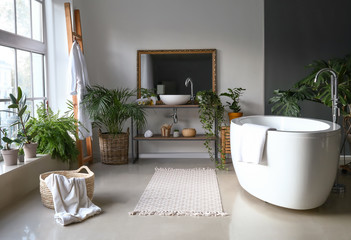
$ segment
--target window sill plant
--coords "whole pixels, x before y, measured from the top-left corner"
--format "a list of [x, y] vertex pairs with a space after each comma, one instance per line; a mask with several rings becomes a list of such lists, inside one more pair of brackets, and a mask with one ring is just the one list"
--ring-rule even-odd
[[11, 148], [11, 144], [14, 143], [20, 144], [21, 142], [21, 140], [17, 138], [15, 139], [9, 138], [8, 136], [7, 129], [3, 128], [0, 128], [1, 135], [3, 135], [4, 136], [0, 139], [6, 144], [4, 145], [2, 145], [0, 141], [0, 149], [2, 149], [1, 152], [6, 166], [15, 165], [17, 164], [17, 161], [19, 149], [15, 149]]
[[20, 87], [18, 87], [17, 92], [17, 97], [16, 97], [12, 94], [8, 95], [10, 96], [11, 104], [7, 107], [10, 109], [16, 109], [13, 113], [17, 114], [17, 121], [10, 126], [13, 126], [18, 125], [18, 135], [21, 140], [24, 144], [23, 145], [24, 152], [26, 156], [26, 158], [32, 158], [36, 157], [36, 151], [38, 144], [32, 141], [34, 135], [29, 134], [29, 130], [31, 126], [31, 125], [27, 123], [30, 117], [30, 113], [27, 109], [26, 98], [22, 91]]

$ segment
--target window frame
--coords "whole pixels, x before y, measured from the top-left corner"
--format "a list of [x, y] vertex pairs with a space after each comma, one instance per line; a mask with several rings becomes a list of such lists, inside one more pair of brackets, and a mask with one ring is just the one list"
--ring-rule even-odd
[[[30, 16], [31, 38], [29, 38], [10, 32], [0, 29], [0, 46], [7, 47], [15, 49], [15, 94], [17, 94], [18, 80], [17, 50], [25, 51], [30, 53], [31, 65], [32, 96], [26, 98], [34, 104], [31, 110], [31, 115], [34, 116], [35, 102], [39, 100], [46, 101], [48, 98], [48, 82], [47, 78], [48, 74], [47, 53], [47, 37], [45, 4], [45, 0], [30, 0]], [[43, 57], [43, 76], [43, 97], [38, 97], [34, 96], [34, 84], [35, 82], [33, 78], [33, 54], [41, 54]], [[42, 4], [42, 41], [40, 41], [33, 39], [32, 20], [32, 1], [38, 2]], [[15, 32], [17, 32], [16, 4], [16, 0], [13, 0], [15, 6], [14, 8], [15, 14], [14, 18], [15, 24]], [[0, 98], [0, 102], [10, 102], [10, 97], [6, 98]], [[1, 161], [1, 155], [0, 158]]]

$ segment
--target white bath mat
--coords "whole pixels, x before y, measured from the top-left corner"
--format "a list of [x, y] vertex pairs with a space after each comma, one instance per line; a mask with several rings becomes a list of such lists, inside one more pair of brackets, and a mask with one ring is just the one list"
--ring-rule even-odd
[[151, 215], [174, 216], [224, 216], [228, 214], [223, 211], [215, 169], [172, 169], [156, 168], [155, 173], [146, 188], [133, 212], [128, 213], [131, 215]]

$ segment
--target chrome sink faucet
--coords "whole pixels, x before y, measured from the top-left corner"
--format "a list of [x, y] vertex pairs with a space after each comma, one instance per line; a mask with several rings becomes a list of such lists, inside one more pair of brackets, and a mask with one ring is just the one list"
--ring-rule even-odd
[[191, 86], [191, 94], [190, 99], [192, 103], [194, 101], [193, 88], [193, 83], [190, 77], [188, 77], [185, 81], [185, 85], [187, 88], [190, 82]]
[[337, 123], [338, 113], [338, 80], [337, 75], [334, 70], [333, 70], [329, 68], [324, 68], [320, 70], [319, 70], [316, 75], [314, 79], [314, 82], [316, 82], [320, 74], [324, 72], [328, 72], [331, 73], [331, 89], [332, 111], [333, 123]]

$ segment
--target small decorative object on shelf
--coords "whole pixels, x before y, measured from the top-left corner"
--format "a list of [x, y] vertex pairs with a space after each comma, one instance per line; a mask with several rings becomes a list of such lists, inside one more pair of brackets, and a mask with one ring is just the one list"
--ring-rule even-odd
[[180, 136], [179, 131], [180, 130], [174, 130], [173, 135], [173, 137], [179, 137]]
[[144, 137], [148, 138], [153, 136], [153, 132], [151, 130], [147, 130], [144, 134]]
[[184, 128], [182, 131], [182, 135], [185, 137], [195, 137], [196, 133], [196, 130], [193, 128]]
[[172, 126], [172, 125], [167, 124], [163, 124], [161, 128], [161, 136], [164, 137], [169, 137], [170, 135], [171, 130]]

